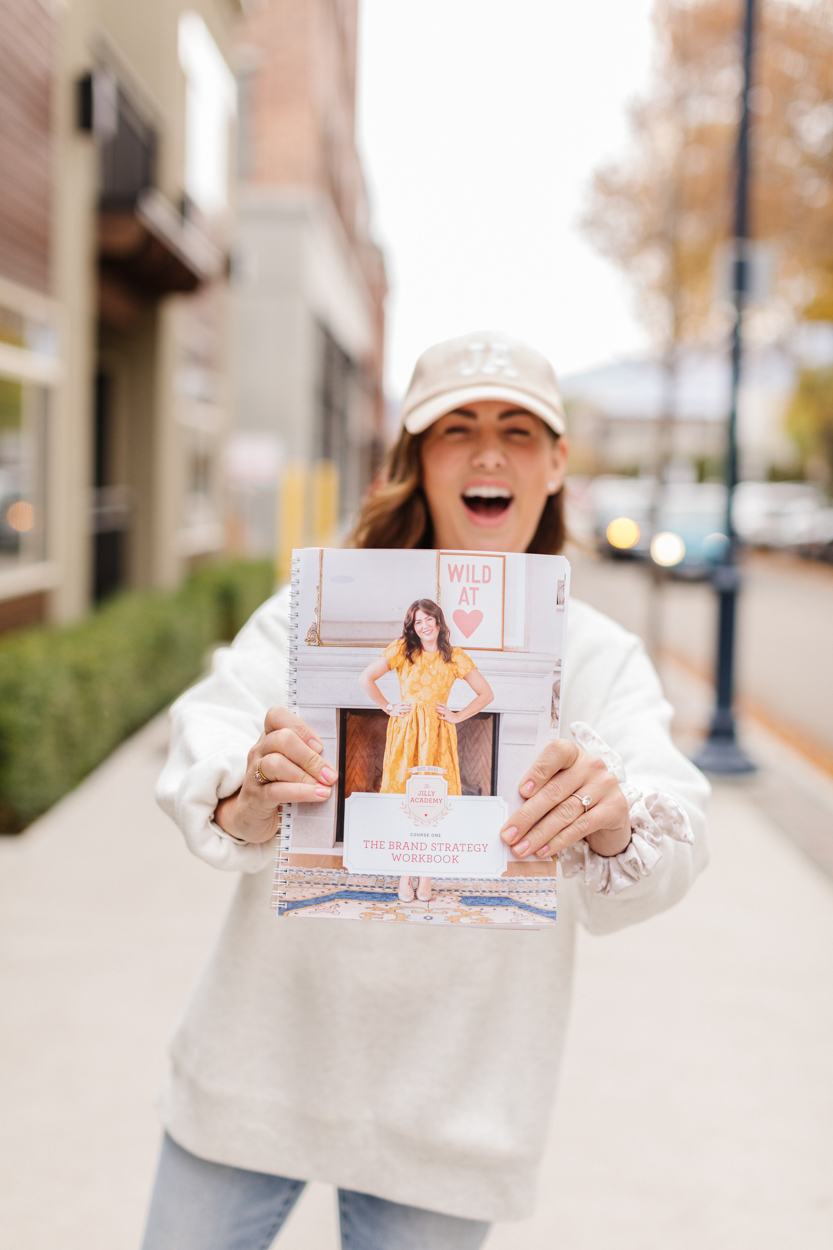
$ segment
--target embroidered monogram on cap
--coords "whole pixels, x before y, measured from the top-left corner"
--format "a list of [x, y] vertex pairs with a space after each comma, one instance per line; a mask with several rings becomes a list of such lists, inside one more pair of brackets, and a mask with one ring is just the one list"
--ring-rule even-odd
[[470, 377], [477, 375], [493, 375], [502, 374], [507, 377], [518, 378], [519, 373], [515, 366], [508, 346], [504, 343], [493, 341], [488, 343], [484, 342], [469, 342], [466, 346], [468, 357], [460, 361], [457, 371], [461, 376]]

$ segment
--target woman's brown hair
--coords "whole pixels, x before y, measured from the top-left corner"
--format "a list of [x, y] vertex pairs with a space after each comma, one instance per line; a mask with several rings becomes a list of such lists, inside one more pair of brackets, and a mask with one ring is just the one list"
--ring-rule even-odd
[[424, 598], [413, 602], [409, 607], [404, 620], [402, 638], [404, 642], [405, 657], [412, 664], [414, 653], [423, 650], [422, 641], [416, 632], [414, 623], [417, 611], [421, 610], [435, 620], [438, 626], [438, 649], [446, 663], [452, 663], [452, 647], [450, 641], [450, 633], [441, 608], [432, 600]]
[[[354, 527], [346, 542], [347, 546], [361, 548], [432, 548], [434, 544], [432, 523], [422, 483], [421, 444], [425, 433], [413, 435], [404, 430], [390, 453], [379, 480], [363, 501]], [[566, 542], [566, 528], [564, 514], [564, 488], [556, 494], [548, 496], [532, 540], [527, 549], [529, 553], [558, 554]]]

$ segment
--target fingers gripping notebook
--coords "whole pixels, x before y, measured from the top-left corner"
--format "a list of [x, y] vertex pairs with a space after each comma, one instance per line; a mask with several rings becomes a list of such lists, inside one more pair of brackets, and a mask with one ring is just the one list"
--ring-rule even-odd
[[272, 901], [280, 916], [533, 928], [551, 925], [556, 918], [556, 860], [517, 860], [499, 835], [509, 815], [520, 806], [519, 781], [548, 741], [559, 734], [563, 644], [569, 586], [569, 564], [563, 557], [509, 553], [309, 548], [293, 554], [289, 689], [291, 706], [324, 744], [323, 755], [338, 765], [338, 781], [323, 804], [292, 804], [284, 811]]

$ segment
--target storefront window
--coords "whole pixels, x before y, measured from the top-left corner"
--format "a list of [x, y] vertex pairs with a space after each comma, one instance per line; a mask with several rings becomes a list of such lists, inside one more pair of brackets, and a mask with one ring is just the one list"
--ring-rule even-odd
[[33, 562], [44, 558], [45, 521], [43, 504], [45, 431], [47, 410], [47, 393], [44, 387], [0, 376], [0, 571], [23, 562]]
[[191, 527], [215, 521], [217, 516], [214, 485], [214, 476], [215, 440], [209, 433], [192, 428], [187, 430], [187, 490], [185, 495], [183, 520], [186, 527]]
[[54, 327], [47, 322], [21, 313], [0, 304], [0, 342], [36, 353], [41, 356], [53, 358], [58, 354]]

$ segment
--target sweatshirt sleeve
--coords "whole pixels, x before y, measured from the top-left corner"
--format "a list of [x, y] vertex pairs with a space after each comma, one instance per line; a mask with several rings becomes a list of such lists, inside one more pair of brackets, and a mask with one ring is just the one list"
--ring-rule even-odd
[[228, 871], [257, 872], [275, 856], [277, 843], [246, 844], [225, 833], [212, 819], [218, 800], [235, 793], [244, 779], [248, 752], [263, 731], [265, 715], [269, 707], [286, 703], [289, 591], [287, 586], [256, 611], [231, 645], [215, 652], [211, 674], [183, 694], [171, 708], [171, 740], [169, 757], [157, 783], [156, 796], [161, 807], [179, 826], [191, 851], [214, 867]]
[[669, 908], [682, 898], [708, 861], [705, 809], [710, 787], [703, 774], [674, 746], [669, 730], [673, 710], [663, 695], [659, 679], [638, 638], [626, 634], [627, 642], [606, 682], [606, 690], [591, 728], [621, 758], [626, 777], [626, 793], [636, 790], [650, 802], [668, 797], [681, 807], [690, 821], [692, 838], [685, 841], [666, 836], [659, 839], [656, 862], [649, 873], [615, 894], [595, 892], [582, 883], [576, 888], [580, 916], [586, 928], [594, 934], [606, 933], [640, 921]]

